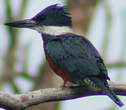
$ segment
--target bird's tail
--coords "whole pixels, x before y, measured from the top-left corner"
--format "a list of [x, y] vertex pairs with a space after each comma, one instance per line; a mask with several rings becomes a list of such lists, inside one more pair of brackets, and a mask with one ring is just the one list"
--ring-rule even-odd
[[122, 102], [111, 89], [108, 88], [110, 87], [105, 87], [103, 90], [105, 94], [111, 98], [117, 105], [121, 107], [122, 106], [124, 105]]
[[121, 107], [122, 106], [124, 105], [121, 100], [117, 97], [115, 93], [110, 89], [106, 80], [104, 81], [94, 77], [93, 77], [89, 80], [92, 80], [99, 89], [100, 87], [103, 92], [104, 93], [112, 99], [117, 105]]

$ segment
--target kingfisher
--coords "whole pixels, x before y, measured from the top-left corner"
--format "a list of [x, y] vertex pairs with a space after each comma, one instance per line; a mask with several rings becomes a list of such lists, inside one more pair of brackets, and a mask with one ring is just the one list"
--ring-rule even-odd
[[123, 104], [121, 101], [111, 89], [110, 89], [107, 81], [110, 80], [106, 67], [102, 58], [97, 50], [88, 39], [83, 36], [78, 35], [73, 32], [72, 27], [72, 22], [70, 14], [68, 12], [64, 6], [61, 6], [57, 4], [56, 4], [49, 6], [30, 19], [28, 19], [17, 21], [5, 23], [5, 25], [18, 28], [27, 28], [32, 29], [37, 31], [41, 34], [43, 41], [43, 45], [47, 61], [54, 72], [61, 77], [64, 81], [64, 86], [66, 86], [68, 82], [86, 87], [94, 87], [99, 88], [102, 92], [108, 96], [119, 106], [123, 106]]

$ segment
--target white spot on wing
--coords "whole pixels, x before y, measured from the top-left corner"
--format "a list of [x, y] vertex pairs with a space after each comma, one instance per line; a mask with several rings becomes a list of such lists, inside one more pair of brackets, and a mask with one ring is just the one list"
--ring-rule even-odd
[[98, 88], [95, 83], [88, 78], [86, 78], [82, 81], [89, 86], [91, 88]]

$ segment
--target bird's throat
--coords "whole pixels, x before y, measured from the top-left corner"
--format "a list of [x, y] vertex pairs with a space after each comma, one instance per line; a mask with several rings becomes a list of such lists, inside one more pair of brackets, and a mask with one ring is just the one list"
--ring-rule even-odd
[[68, 26], [44, 26], [40, 27], [36, 27], [35, 30], [36, 30], [40, 33], [42, 33], [56, 36], [59, 35], [70, 33], [73, 33], [72, 28]]

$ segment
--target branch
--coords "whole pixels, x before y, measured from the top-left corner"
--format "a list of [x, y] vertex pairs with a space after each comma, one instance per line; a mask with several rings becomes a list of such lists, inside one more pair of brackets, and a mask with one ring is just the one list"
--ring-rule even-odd
[[[70, 88], [50, 88], [42, 89], [30, 92], [23, 94], [16, 95], [12, 94], [8, 94], [6, 93], [0, 92], [0, 107], [4, 108], [8, 110], [23, 110], [34, 105], [37, 105], [41, 103], [56, 101], [67, 100], [83, 97], [97, 95], [105, 95], [100, 91], [95, 89], [95, 90], [88, 89], [88, 88], [77, 87], [74, 87]], [[110, 88], [114, 90], [117, 95], [121, 95], [126, 96], [126, 84], [122, 84], [110, 83]]]
[[126, 62], [113, 62], [115, 63], [107, 64], [106, 65], [109, 69], [118, 68], [125, 68], [126, 66]]

